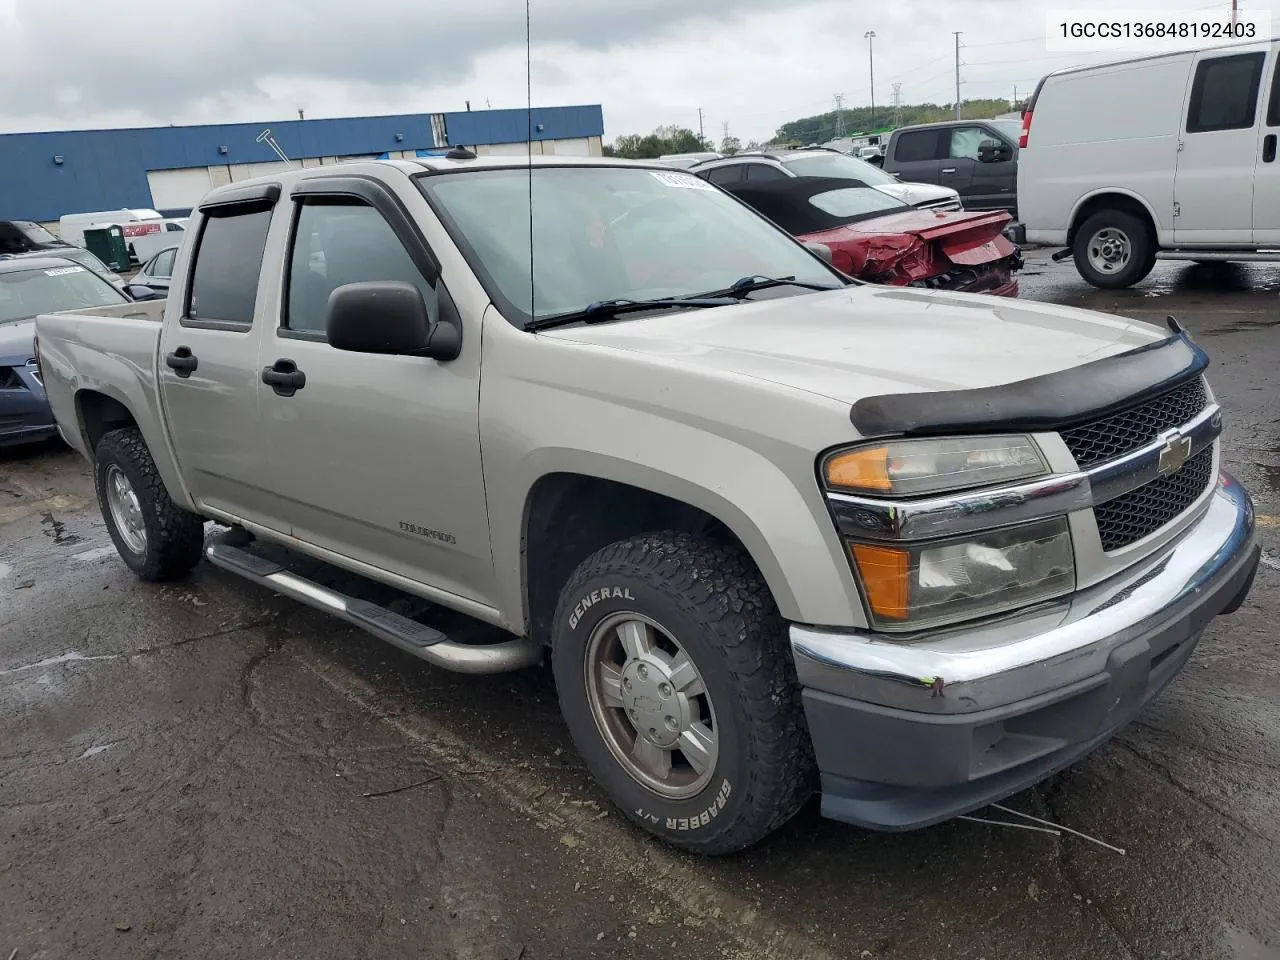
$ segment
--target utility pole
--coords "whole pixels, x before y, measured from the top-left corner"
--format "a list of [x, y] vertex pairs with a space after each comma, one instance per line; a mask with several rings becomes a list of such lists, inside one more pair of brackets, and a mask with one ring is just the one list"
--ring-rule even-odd
[[955, 120], [961, 120], [960, 75], [960, 68], [961, 32], [954, 32], [955, 42]]
[[901, 94], [902, 82], [893, 83], [894, 126], [898, 127], [902, 125], [901, 116]]
[[863, 37], [868, 40], [869, 54], [870, 76], [871, 95], [870, 96], [870, 108], [871, 110], [868, 133], [874, 133], [876, 128], [875, 119], [875, 100], [874, 77], [874, 40], [877, 35], [875, 31], [867, 31]]
[[1238, 0], [1232, 0], [1232, 20], [1233, 34], [1238, 21]]
[[723, 132], [723, 137], [721, 147], [724, 147], [727, 143], [729, 139], [729, 122], [725, 121], [722, 126]]
[[842, 109], [843, 99], [843, 94], [836, 94], [833, 97], [835, 103], [836, 113], [835, 139], [841, 138], [844, 134]]
[[699, 122], [699, 137], [700, 141], [705, 142], [704, 128], [703, 123], [703, 117], [704, 113], [703, 108], [698, 108]]

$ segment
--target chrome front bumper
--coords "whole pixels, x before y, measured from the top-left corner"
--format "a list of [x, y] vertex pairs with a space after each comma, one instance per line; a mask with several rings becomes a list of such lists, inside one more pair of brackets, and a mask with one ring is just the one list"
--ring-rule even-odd
[[1168, 683], [1189, 657], [1201, 630], [1217, 615], [1234, 611], [1248, 593], [1259, 558], [1251, 500], [1237, 482], [1223, 473], [1203, 515], [1179, 540], [1116, 578], [1020, 617], [933, 634], [915, 640], [860, 631], [829, 631], [794, 625], [791, 629], [792, 648], [823, 781], [824, 813], [875, 828], [904, 829], [942, 820], [1017, 792], [1085, 754], [1120, 728]]

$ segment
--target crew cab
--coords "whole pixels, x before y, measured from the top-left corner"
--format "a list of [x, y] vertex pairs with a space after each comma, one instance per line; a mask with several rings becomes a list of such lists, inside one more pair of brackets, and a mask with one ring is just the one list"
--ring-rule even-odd
[[[1184, 667], [1208, 621], [1243, 603], [1259, 559], [1250, 497], [1220, 467], [1221, 409], [1204, 377], [1208, 357], [1184, 332], [1078, 310], [961, 293], [873, 286], [850, 280], [746, 205], [688, 173], [655, 165], [588, 158], [482, 158], [457, 149], [448, 156], [295, 170], [213, 189], [191, 216], [191, 239], [179, 248], [168, 303], [38, 317], [39, 364], [60, 430], [92, 464], [104, 520], [124, 562], [145, 581], [182, 578], [204, 558], [226, 571], [343, 619], [442, 669], [494, 673], [551, 661], [564, 718], [586, 765], [627, 818], [666, 841], [709, 855], [741, 850], [770, 834], [818, 790], [826, 816], [876, 829], [901, 830], [944, 821], [1015, 793], [1084, 756], [1135, 716]], [[474, 638], [385, 598], [416, 597], [499, 628], [492, 643]], [[354, 575], [348, 587], [299, 568], [299, 556]], [[206, 538], [206, 519], [231, 528]]]

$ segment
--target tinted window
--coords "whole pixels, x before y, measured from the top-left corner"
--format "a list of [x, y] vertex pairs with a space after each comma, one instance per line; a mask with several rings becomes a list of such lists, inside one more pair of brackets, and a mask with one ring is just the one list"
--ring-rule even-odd
[[1280, 126], [1280, 61], [1278, 61], [1274, 72], [1267, 119], [1268, 126]]
[[734, 164], [713, 169], [706, 174], [706, 179], [715, 184], [722, 185], [738, 182], [743, 178], [744, 164]]
[[938, 150], [938, 132], [934, 130], [906, 132], [901, 134], [895, 147], [895, 159], [899, 162], [917, 162], [943, 159]]
[[954, 128], [950, 131], [949, 154], [950, 159], [967, 159], [977, 161], [979, 157], [979, 146], [985, 140], [992, 139], [991, 135], [981, 128], [973, 127]]
[[1205, 60], [1198, 65], [1190, 101], [1187, 129], [1188, 133], [1250, 128], [1254, 125], [1261, 78], [1266, 54], [1256, 53]]
[[759, 163], [754, 163], [746, 165], [747, 180], [751, 182], [763, 182], [789, 179], [786, 173], [770, 165]]
[[176, 250], [167, 250], [157, 255], [147, 272], [153, 276], [161, 278], [170, 278], [172, 274], [174, 262], [176, 254]]
[[292, 330], [321, 332], [325, 330], [327, 305], [330, 293], [339, 286], [364, 281], [405, 281], [418, 287], [429, 304], [433, 299], [431, 289], [391, 227], [374, 208], [350, 202], [336, 203], [307, 203], [299, 208], [291, 259], [285, 326]]
[[831, 177], [854, 180], [871, 185], [897, 184], [898, 180], [875, 166], [862, 160], [839, 153], [814, 152], [813, 154], [789, 159], [783, 162], [787, 169], [799, 176]]
[[193, 320], [228, 322], [247, 325], [252, 323], [264, 249], [271, 218], [271, 209], [260, 207], [212, 215], [205, 220], [196, 254], [186, 315]]

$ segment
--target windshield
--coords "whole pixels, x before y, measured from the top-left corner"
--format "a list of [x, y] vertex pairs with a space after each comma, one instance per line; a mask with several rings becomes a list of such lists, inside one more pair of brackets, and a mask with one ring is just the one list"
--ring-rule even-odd
[[128, 302], [125, 297], [84, 267], [68, 266], [0, 273], [0, 324], [29, 319], [39, 314], [111, 305]]
[[899, 181], [874, 165], [850, 156], [837, 153], [816, 152], [812, 155], [792, 158], [783, 161], [783, 165], [789, 170], [799, 176], [825, 177], [860, 180], [870, 186], [897, 184]]
[[[790, 277], [798, 281], [834, 287], [843, 282], [817, 258], [772, 225], [713, 186], [685, 172], [622, 167], [537, 167], [528, 169], [496, 169], [421, 176], [416, 182], [445, 222], [498, 306], [522, 326], [532, 319], [574, 313], [604, 301], [689, 297], [724, 289], [745, 276]], [[530, 290], [530, 176], [532, 181], [534, 291]], [[787, 288], [786, 293], [803, 294], [800, 288]]]
[[32, 242], [38, 244], [55, 244], [59, 242], [57, 238], [38, 223], [27, 221], [14, 221], [15, 226]]
[[57, 255], [81, 264], [100, 276], [109, 280], [113, 278], [112, 271], [98, 258], [86, 249], [73, 248], [68, 250], [58, 251]]

